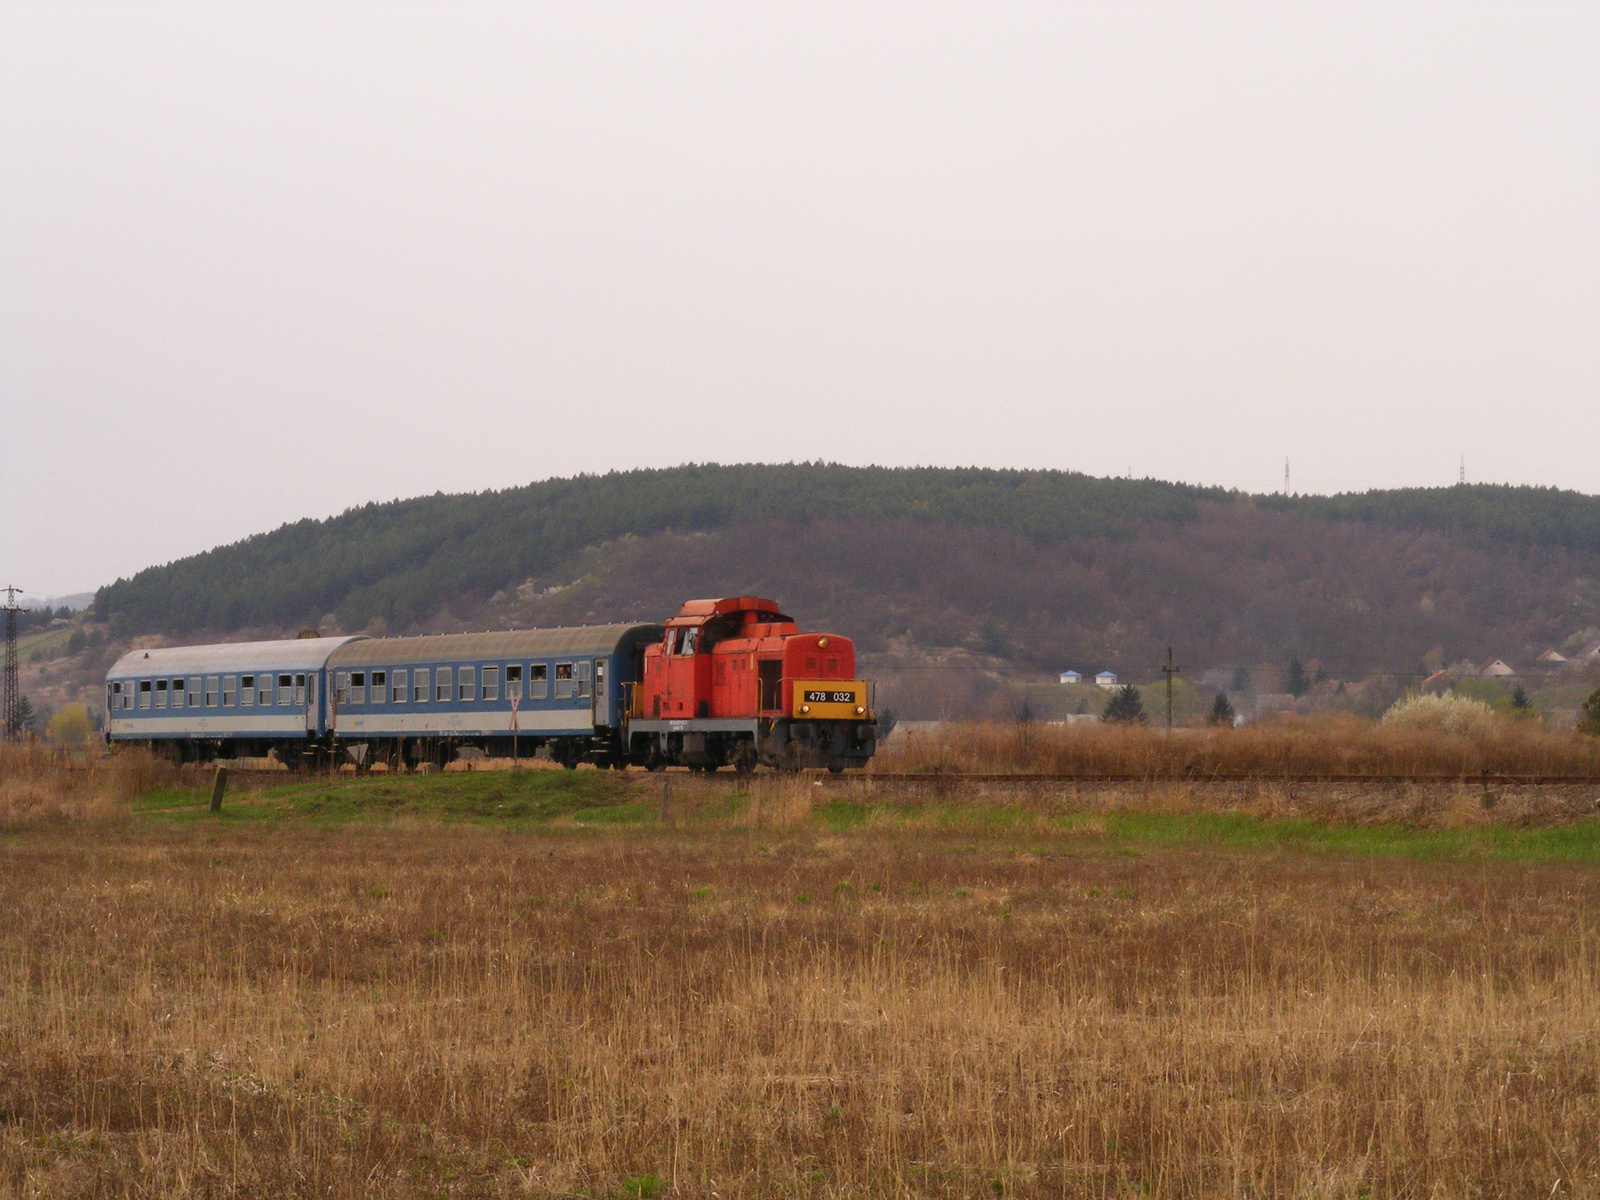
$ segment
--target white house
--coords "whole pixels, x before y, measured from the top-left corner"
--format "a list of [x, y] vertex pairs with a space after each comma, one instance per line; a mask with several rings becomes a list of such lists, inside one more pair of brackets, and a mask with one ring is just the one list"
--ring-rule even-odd
[[1103, 670], [1094, 677], [1094, 681], [1097, 686], [1107, 689], [1116, 689], [1119, 685], [1119, 679], [1116, 673], [1109, 670]]
[[1554, 649], [1547, 649], [1537, 657], [1536, 662], [1543, 664], [1559, 664], [1567, 662], [1567, 658]]
[[1062, 684], [1079, 684], [1082, 680], [1082, 675], [1074, 670], [1064, 670], [1059, 675], [1059, 682]]
[[1503, 678], [1516, 675], [1516, 670], [1501, 659], [1495, 658], [1485, 663], [1481, 669], [1481, 676], [1488, 678]]

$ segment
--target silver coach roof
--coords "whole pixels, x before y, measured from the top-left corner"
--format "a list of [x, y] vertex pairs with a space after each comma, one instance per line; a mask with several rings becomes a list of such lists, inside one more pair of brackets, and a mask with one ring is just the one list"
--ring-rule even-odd
[[369, 639], [343, 647], [330, 657], [328, 665], [333, 668], [462, 662], [483, 660], [608, 655], [616, 652], [626, 640], [647, 642], [661, 639], [665, 627], [658, 624], [627, 623], [608, 625]]
[[322, 668], [334, 650], [354, 641], [365, 640], [364, 635], [201, 645], [133, 650], [120, 657], [108, 673], [107, 679], [170, 675], [192, 672], [207, 673], [269, 669], [275, 671], [315, 670]]

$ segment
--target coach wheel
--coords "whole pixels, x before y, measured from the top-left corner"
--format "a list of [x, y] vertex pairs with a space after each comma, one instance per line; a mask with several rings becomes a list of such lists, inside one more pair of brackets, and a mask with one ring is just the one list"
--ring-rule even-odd
[[843, 763], [830, 763], [827, 768], [830, 773], [835, 775], [840, 774], [844, 771], [845, 767]]

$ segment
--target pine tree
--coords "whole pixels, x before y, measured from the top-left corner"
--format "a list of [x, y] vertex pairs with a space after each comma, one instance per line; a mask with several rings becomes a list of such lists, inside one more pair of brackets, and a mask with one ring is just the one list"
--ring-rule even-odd
[[1147, 718], [1138, 689], [1130, 684], [1122, 687], [1113, 694], [1102, 714], [1102, 721], [1109, 723], [1145, 723]]
[[1225, 693], [1219, 691], [1216, 695], [1208, 720], [1210, 724], [1231, 727], [1234, 723], [1236, 714]]
[[30, 699], [25, 695], [20, 695], [17, 700], [16, 716], [14, 728], [6, 732], [13, 737], [20, 737], [31, 731], [34, 723], [35, 713]]
[[1310, 682], [1298, 655], [1293, 655], [1291, 659], [1285, 677], [1285, 686], [1287, 691], [1297, 699], [1309, 690]]
[[1512, 698], [1512, 708], [1520, 715], [1526, 715], [1531, 709], [1531, 703], [1522, 685], [1518, 683], [1514, 688]]

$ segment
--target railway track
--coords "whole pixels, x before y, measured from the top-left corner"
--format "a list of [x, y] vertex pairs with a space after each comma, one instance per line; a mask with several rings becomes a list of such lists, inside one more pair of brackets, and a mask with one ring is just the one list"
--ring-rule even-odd
[[1376, 774], [1223, 772], [1192, 771], [1177, 773], [1017, 773], [859, 772], [827, 777], [830, 781], [867, 781], [935, 785], [947, 783], [977, 784], [1148, 783], [1306, 783], [1387, 785], [1416, 783], [1491, 786], [1600, 786], [1600, 775], [1518, 775], [1490, 772], [1467, 774]]

